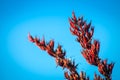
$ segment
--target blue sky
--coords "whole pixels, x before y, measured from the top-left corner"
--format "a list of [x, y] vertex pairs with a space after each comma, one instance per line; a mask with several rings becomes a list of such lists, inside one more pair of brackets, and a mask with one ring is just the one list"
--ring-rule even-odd
[[80, 53], [82, 50], [80, 45], [75, 40], [75, 36], [72, 36], [69, 30], [69, 25], [68, 18], [71, 17], [72, 11], [76, 12], [76, 16], [84, 16], [84, 19], [88, 21], [92, 20], [92, 25], [95, 26], [95, 32], [93, 38], [99, 40], [101, 44], [100, 48], [100, 52], [99, 54], [102, 59], [108, 59], [108, 62], [115, 62], [115, 65], [113, 71], [113, 75], [112, 73], [113, 80], [117, 80], [119, 79], [120, 69], [119, 70], [120, 64], [120, 59], [119, 61], [120, 55], [120, 46], [119, 48], [120, 42], [120, 38], [119, 34], [120, 30], [120, 14], [120, 1], [118, 0], [58, 0], [60, 1], [52, 0], [0, 0], [0, 55], [0, 80], [63, 80], [65, 79], [63, 74], [64, 72], [61, 67], [56, 67], [55, 59], [49, 56], [46, 52], [42, 51], [36, 46], [30, 42], [29, 43], [27, 36], [29, 31], [33, 36], [37, 36], [41, 38], [43, 37], [44, 35], [47, 42], [51, 39], [55, 39], [55, 45], [61, 44], [66, 51], [67, 53], [67, 57], [71, 59], [75, 59], [76, 63], [79, 63], [78, 70], [78, 72], [83, 71], [85, 71], [90, 78], [93, 79], [93, 76], [94, 72], [99, 73], [97, 69], [97, 67], [92, 66], [88, 64]]

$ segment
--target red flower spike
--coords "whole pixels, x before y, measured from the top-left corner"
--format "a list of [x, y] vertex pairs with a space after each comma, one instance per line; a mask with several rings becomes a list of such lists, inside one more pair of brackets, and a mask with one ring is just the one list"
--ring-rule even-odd
[[[94, 31], [94, 27], [91, 27], [91, 21], [88, 25], [85, 20], [84, 22], [83, 19], [83, 18], [74, 19], [75, 15], [72, 14], [73, 18], [72, 17], [72, 22], [77, 22], [71, 25], [71, 22], [70, 25], [70, 30], [73, 35], [77, 36], [77, 41], [80, 43], [84, 50], [82, 52], [83, 57], [84, 57], [89, 64], [93, 65], [98, 66], [99, 72], [105, 76], [106, 77], [107, 75], [107, 79], [112, 79], [110, 78], [112, 71], [112, 69], [114, 65], [112, 62], [110, 65], [108, 65], [106, 60], [105, 60], [101, 62], [98, 53], [99, 55], [100, 45], [99, 41], [95, 40], [94, 41], [92, 44], [91, 40], [92, 42], [92, 38]], [[75, 27], [73, 25], [77, 26], [80, 30], [78, 30], [76, 31]], [[80, 33], [79, 34], [79, 35], [76, 34]], [[71, 29], [72, 27], [72, 31]]]

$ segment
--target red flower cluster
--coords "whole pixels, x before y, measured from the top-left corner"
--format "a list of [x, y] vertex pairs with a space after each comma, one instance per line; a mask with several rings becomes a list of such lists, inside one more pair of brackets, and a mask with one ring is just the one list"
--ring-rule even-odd
[[107, 60], [105, 60], [101, 61], [98, 65], [98, 68], [99, 72], [105, 76], [106, 78], [111, 79], [112, 70], [114, 65], [114, 63], [108, 64], [107, 65]]
[[54, 50], [54, 42], [55, 41], [51, 40], [50, 41], [47, 45], [46, 43], [44, 39], [44, 37], [41, 41], [40, 39], [36, 37], [34, 39], [29, 33], [28, 35], [28, 39], [32, 42], [36, 44], [40, 49], [45, 51], [51, 56], [55, 58], [56, 62], [56, 64], [60, 66], [64, 69], [65, 68], [69, 70], [69, 75], [68, 72], [64, 72], [66, 73], [64, 74], [66, 79], [71, 80], [79, 80], [80, 78], [79, 74], [77, 73], [76, 69], [78, 65], [79, 64], [75, 64], [75, 61], [72, 61], [66, 58], [65, 59], [66, 52], [62, 50], [62, 48], [59, 44], [57, 48], [57, 49]]
[[87, 48], [82, 51], [82, 54], [89, 64], [90, 63], [92, 65], [93, 65], [97, 66], [100, 60], [98, 56], [99, 48], [99, 41], [94, 40], [93, 44], [90, 45], [90, 48], [87, 49]]
[[83, 56], [89, 64], [93, 65], [98, 66], [98, 69], [101, 74], [105, 76], [105, 78], [109, 80], [111, 79], [111, 75], [114, 64], [115, 63], [107, 64], [106, 60], [104, 60], [104, 61], [100, 59], [98, 53], [99, 55], [100, 43], [98, 40], [92, 40], [92, 37], [94, 32], [94, 28], [92, 27], [91, 26], [91, 21], [89, 24], [85, 23], [87, 22], [83, 20], [83, 17], [77, 19], [74, 13], [74, 11], [72, 14], [73, 18], [69, 19], [70, 25], [70, 30], [73, 35], [77, 36], [77, 40], [81, 45], [83, 49], [82, 54]]
[[[111, 80], [111, 76], [113, 67], [114, 67], [114, 63], [108, 64], [107, 65], [107, 60], [103, 60], [100, 58], [99, 58], [100, 42], [97, 40], [92, 40], [92, 38], [94, 31], [94, 27], [91, 27], [91, 21], [88, 25], [83, 19], [83, 17], [77, 19], [73, 11], [72, 16], [72, 18], [69, 18], [70, 26], [70, 31], [73, 35], [77, 36], [77, 40], [81, 45], [83, 49], [83, 51], [81, 52], [83, 56], [89, 64], [97, 66], [100, 73], [104, 76], [105, 76], [105, 80]], [[89, 80], [89, 78], [88, 76], [87, 78], [85, 73], [81, 71], [81, 72], [79, 75], [78, 72], [77, 73], [76, 69], [78, 65], [77, 63], [76, 65], [74, 59], [73, 61], [66, 58], [65, 59], [66, 52], [62, 50], [62, 48], [59, 44], [58, 46], [55, 50], [54, 47], [54, 40], [50, 40], [49, 43], [46, 43], [44, 38], [41, 40], [38, 38], [37, 37], [33, 38], [30, 34], [29, 32], [28, 37], [28, 39], [32, 42], [36, 44], [40, 49], [45, 51], [51, 56], [55, 58], [56, 64], [62, 67], [63, 69], [65, 68], [69, 71], [65, 71], [64, 74], [65, 78], [68, 80]], [[104, 80], [104, 78], [100, 78], [102, 77], [96, 75], [95, 73], [94, 75], [94, 80]]]
[[74, 14], [73, 12], [73, 18], [68, 20], [70, 21], [70, 30], [72, 34], [77, 36], [77, 41], [80, 43], [84, 50], [83, 49], [82, 54], [87, 61], [89, 63], [96, 66], [98, 65], [100, 58], [99, 60], [98, 54], [100, 46], [100, 45], [99, 41], [95, 40], [94, 41], [92, 44], [92, 37], [94, 32], [94, 28], [92, 27], [91, 29], [91, 23], [90, 23], [87, 25], [86, 21], [83, 21], [83, 17], [79, 18], [78, 17], [78, 21]]

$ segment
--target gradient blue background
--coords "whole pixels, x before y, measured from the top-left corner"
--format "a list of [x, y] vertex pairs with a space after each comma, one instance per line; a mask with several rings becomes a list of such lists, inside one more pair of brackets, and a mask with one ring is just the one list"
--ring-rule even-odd
[[56, 64], [54, 59], [47, 54], [46, 52], [42, 51], [36, 46], [30, 42], [29, 42], [27, 37], [29, 32], [34, 36], [39, 36], [41, 39], [44, 35], [47, 42], [51, 39], [55, 39], [55, 43], [56, 47], [58, 43], [62, 45], [63, 47], [67, 52], [67, 57], [71, 59], [75, 59], [76, 63], [79, 63], [78, 70], [78, 72], [83, 71], [85, 71], [90, 78], [93, 79], [93, 76], [94, 72], [99, 73], [97, 69], [97, 67], [92, 66], [88, 64], [80, 53], [82, 49], [79, 44], [75, 40], [75, 36], [72, 36], [69, 30], [69, 26], [68, 17], [71, 17], [71, 14], [73, 10], [76, 14], [76, 16], [84, 16], [84, 17], [88, 22], [92, 19], [92, 25], [95, 26], [95, 32], [93, 38], [93, 39], [97, 39], [100, 41], [101, 45], [100, 50], [100, 54], [99, 54], [102, 59], [108, 59], [108, 62], [115, 62], [115, 65], [113, 71], [113, 75], [112, 73], [113, 80], [118, 80], [120, 76], [120, 33], [119, 35], [120, 29], [120, 1], [118, 0], [57, 0], [32, 0], [0, 0], [0, 80], [63, 80], [65, 79], [63, 74], [64, 72], [60, 66], [56, 68]]

